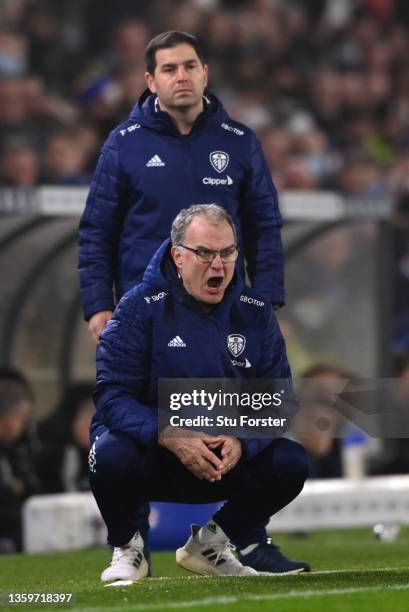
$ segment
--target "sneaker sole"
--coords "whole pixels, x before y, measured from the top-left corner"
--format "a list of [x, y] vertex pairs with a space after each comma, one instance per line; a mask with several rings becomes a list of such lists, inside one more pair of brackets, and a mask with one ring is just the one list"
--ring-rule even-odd
[[187, 552], [183, 547], [176, 550], [176, 563], [181, 567], [193, 573], [204, 576], [211, 576], [226, 577], [230, 576], [243, 577], [253, 576], [253, 574], [225, 574], [216, 570], [218, 569], [197, 557], [194, 556]]
[[193, 573], [206, 576], [218, 576], [223, 575], [218, 572], [214, 567], [199, 559], [189, 554], [183, 547], [176, 550], [176, 563], [181, 567]]
[[303, 568], [298, 568], [300, 569], [296, 569], [285, 572], [269, 572], [261, 571], [257, 570], [259, 575], [272, 576], [281, 576], [294, 574], [305, 573], [309, 573]]

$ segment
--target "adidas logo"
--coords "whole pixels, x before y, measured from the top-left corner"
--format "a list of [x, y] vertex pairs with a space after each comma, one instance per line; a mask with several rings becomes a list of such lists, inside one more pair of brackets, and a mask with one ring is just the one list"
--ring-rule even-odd
[[221, 564], [227, 562], [225, 561], [227, 560], [220, 556], [220, 551], [218, 551], [212, 548], [210, 548], [203, 551], [202, 550], [202, 555], [206, 557], [210, 562], [217, 566], [221, 565]]
[[180, 336], [176, 336], [171, 340], [169, 341], [168, 346], [171, 347], [181, 347], [185, 348], [186, 347], [186, 343], [182, 340]]
[[146, 164], [146, 167], [156, 167], [165, 166], [165, 164], [158, 155], [154, 155]]

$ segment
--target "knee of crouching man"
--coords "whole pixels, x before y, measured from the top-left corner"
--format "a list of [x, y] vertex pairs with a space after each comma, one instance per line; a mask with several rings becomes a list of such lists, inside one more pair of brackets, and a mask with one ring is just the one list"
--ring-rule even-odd
[[288, 442], [292, 444], [291, 455], [291, 460], [289, 468], [291, 473], [290, 477], [297, 479], [302, 487], [309, 474], [309, 463], [308, 456], [306, 451], [302, 445], [296, 442], [288, 440]]
[[309, 465], [308, 456], [303, 446], [298, 443], [288, 439], [283, 438], [278, 441], [279, 448], [276, 459], [282, 466], [277, 466], [281, 475], [287, 480], [299, 484], [301, 490], [309, 474]]
[[100, 435], [95, 441], [91, 448], [89, 456], [89, 465], [91, 473], [106, 478], [114, 478], [120, 480], [127, 477], [131, 472], [136, 470], [141, 461], [141, 453], [139, 447], [132, 439], [127, 436], [119, 434], [114, 434], [107, 431]]

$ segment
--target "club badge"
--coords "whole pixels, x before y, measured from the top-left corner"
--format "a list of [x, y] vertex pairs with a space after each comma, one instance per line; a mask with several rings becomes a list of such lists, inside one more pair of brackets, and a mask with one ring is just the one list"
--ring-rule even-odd
[[214, 170], [215, 170], [219, 173], [223, 172], [227, 167], [229, 163], [229, 156], [226, 152], [220, 151], [215, 151], [210, 154], [210, 162]]
[[230, 334], [227, 338], [227, 342], [228, 348], [230, 352], [234, 357], [238, 357], [244, 350], [246, 344], [246, 340], [244, 336], [239, 334]]

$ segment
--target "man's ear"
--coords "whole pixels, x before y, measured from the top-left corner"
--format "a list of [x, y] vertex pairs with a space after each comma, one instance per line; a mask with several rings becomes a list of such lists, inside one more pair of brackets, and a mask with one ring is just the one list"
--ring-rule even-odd
[[203, 67], [204, 69], [205, 76], [205, 80], [204, 84], [206, 88], [208, 84], [208, 65], [206, 64], [205, 63]]
[[178, 246], [172, 246], [171, 251], [171, 255], [176, 266], [179, 270], [182, 268], [182, 255]]
[[154, 76], [150, 73], [149, 72], [145, 72], [144, 76], [145, 82], [147, 86], [150, 90], [152, 93], [156, 93], [155, 80]]

